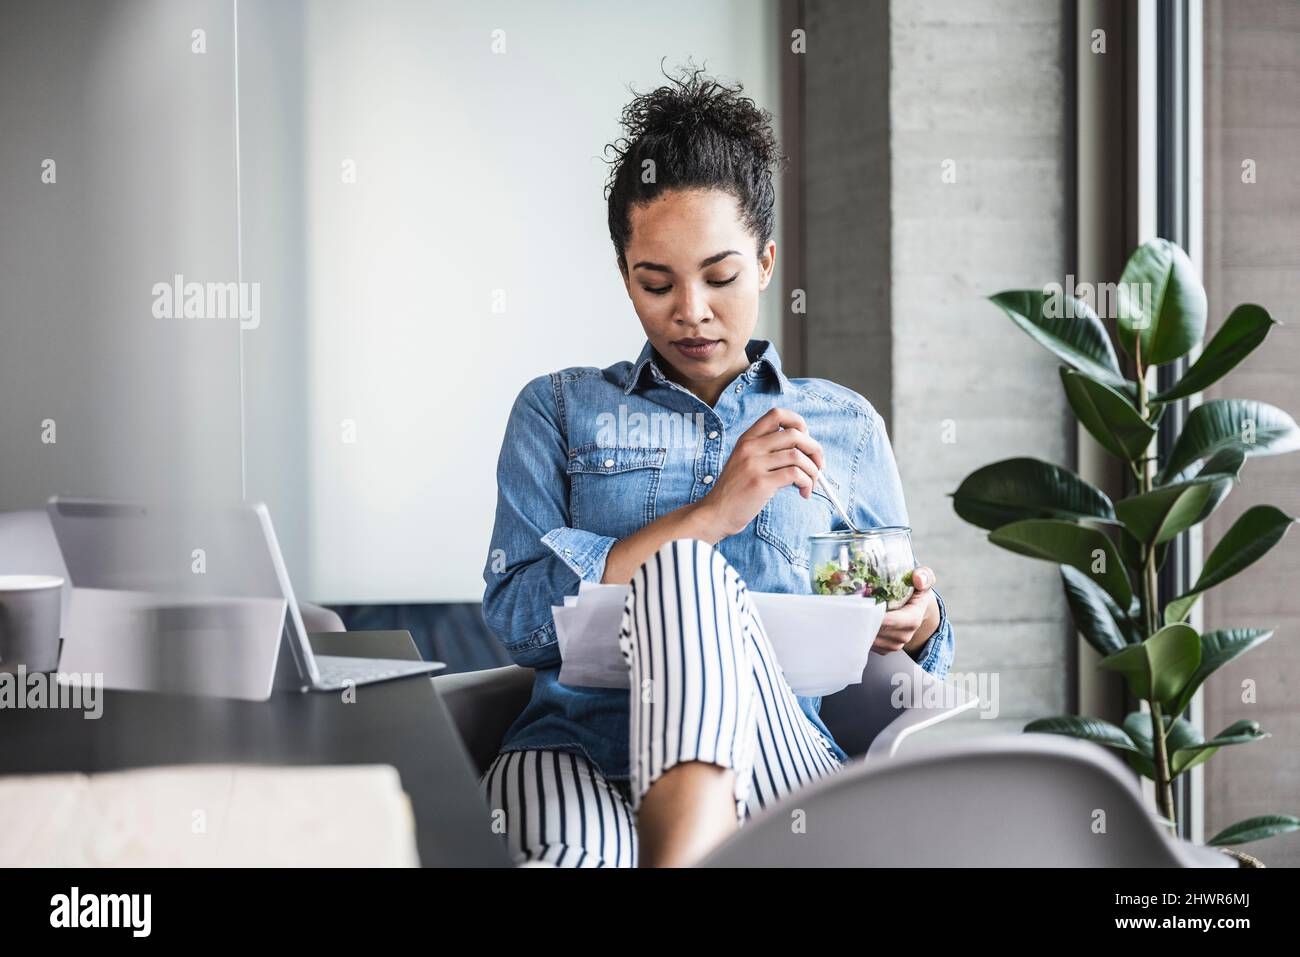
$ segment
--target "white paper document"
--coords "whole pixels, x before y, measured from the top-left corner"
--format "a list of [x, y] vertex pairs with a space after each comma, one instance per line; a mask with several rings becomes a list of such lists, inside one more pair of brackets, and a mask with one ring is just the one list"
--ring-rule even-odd
[[[860, 681], [885, 612], [886, 605], [856, 596], [795, 595], [751, 591], [747, 592], [787, 680], [796, 694], [810, 697], [827, 696]], [[627, 688], [630, 674], [618, 642], [628, 585], [582, 583], [577, 596], [566, 596], [562, 606], [552, 606], [562, 664], [558, 681], [571, 686]]]

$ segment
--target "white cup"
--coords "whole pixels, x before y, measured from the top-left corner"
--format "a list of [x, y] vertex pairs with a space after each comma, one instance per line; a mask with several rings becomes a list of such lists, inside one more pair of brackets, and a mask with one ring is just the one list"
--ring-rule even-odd
[[51, 672], [57, 670], [60, 647], [60, 619], [63, 578], [49, 575], [0, 575], [0, 672], [15, 673], [21, 664], [29, 672]]

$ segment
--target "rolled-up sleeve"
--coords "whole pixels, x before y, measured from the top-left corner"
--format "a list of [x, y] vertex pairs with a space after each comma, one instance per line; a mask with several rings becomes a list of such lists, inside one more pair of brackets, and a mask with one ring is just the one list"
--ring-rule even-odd
[[534, 668], [552, 667], [561, 663], [550, 606], [562, 604], [564, 595], [576, 594], [581, 580], [600, 583], [613, 538], [569, 527], [566, 439], [555, 391], [559, 386], [558, 378], [546, 374], [533, 379], [519, 392], [509, 417], [496, 469], [497, 497], [494, 526], [483, 576], [485, 585], [482, 607], [485, 622], [518, 665]]
[[564, 526], [552, 529], [540, 540], [562, 561], [567, 564], [580, 580], [598, 583], [602, 580], [606, 561], [609, 552], [616, 539], [584, 530]]
[[[855, 523], [861, 528], [897, 525], [910, 526], [901, 480], [883, 418], [872, 408], [855, 470], [852, 497]], [[938, 628], [913, 656], [922, 669], [942, 680], [948, 672], [955, 652], [955, 641], [944, 603], [938, 589], [932, 589], [940, 612], [940, 622]]]
[[938, 604], [941, 618], [939, 626], [928, 640], [914, 655], [914, 659], [922, 669], [932, 674], [939, 679], [945, 678], [949, 670], [954, 656], [955, 646], [951, 625], [948, 619], [944, 603], [937, 589], [932, 589]]

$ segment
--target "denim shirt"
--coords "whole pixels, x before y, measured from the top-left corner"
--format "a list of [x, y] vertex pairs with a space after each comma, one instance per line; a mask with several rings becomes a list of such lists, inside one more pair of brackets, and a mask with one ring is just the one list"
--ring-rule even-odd
[[[713, 407], [665, 376], [663, 362], [647, 339], [636, 362], [621, 361], [606, 368], [572, 367], [531, 379], [518, 394], [509, 417], [497, 467], [498, 495], [494, 528], [484, 572], [483, 616], [515, 663], [536, 670], [531, 700], [504, 737], [501, 750], [548, 749], [580, 751], [612, 782], [629, 779], [629, 690], [568, 686], [558, 682], [561, 661], [551, 609], [579, 591], [579, 581], [601, 582], [611, 546], [660, 516], [707, 495], [740, 436], [768, 410], [777, 405], [799, 413], [823, 450], [826, 472], [859, 528], [909, 524], [902, 488], [883, 420], [865, 398], [824, 378], [786, 378], [775, 348], [765, 340], [749, 340], [745, 350], [752, 364], [729, 383]], [[809, 535], [846, 527], [819, 486], [806, 501], [794, 485], [778, 490], [746, 528], [716, 544], [752, 591], [809, 594]], [[938, 599], [941, 624], [915, 657], [921, 668], [943, 679], [952, 661], [954, 641], [942, 599]], [[798, 704], [843, 762], [849, 760], [819, 717], [820, 697], [798, 696]]]

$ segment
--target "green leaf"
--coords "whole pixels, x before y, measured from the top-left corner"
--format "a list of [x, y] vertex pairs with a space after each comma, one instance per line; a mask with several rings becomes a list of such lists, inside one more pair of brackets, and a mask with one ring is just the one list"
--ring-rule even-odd
[[1135, 623], [1118, 606], [1111, 597], [1082, 572], [1067, 565], [1060, 565], [1060, 571], [1067, 600], [1076, 628], [1096, 651], [1104, 657], [1112, 654], [1131, 644], [1138, 644], [1142, 639]]
[[[1085, 573], [1114, 599], [1119, 608], [1127, 609], [1132, 602], [1133, 592], [1121, 559], [1110, 539], [1099, 530], [1064, 521], [1047, 519], [1028, 519], [1003, 526], [990, 533], [989, 541], [1013, 552], [1074, 567]], [[1100, 570], [1092, 570], [1095, 563], [1100, 563]]]
[[[1125, 755], [1126, 760], [1135, 771], [1151, 779], [1155, 779], [1154, 750], [1151, 735], [1151, 712], [1136, 711], [1127, 715], [1123, 723], [1123, 728], [1138, 749], [1138, 754]], [[1193, 747], [1203, 741], [1200, 733], [1190, 722], [1165, 714], [1162, 721], [1166, 742], [1166, 754], [1178, 749]]]
[[[1151, 718], [1149, 713], [1133, 712], [1127, 715], [1122, 727], [1136, 747], [1136, 753], [1125, 755], [1126, 762], [1137, 772], [1153, 780], [1156, 776], [1155, 772], [1151, 734]], [[1168, 727], [1167, 717], [1164, 725]]]
[[1067, 715], [1040, 719], [1031, 722], [1024, 727], [1023, 731], [1027, 733], [1051, 733], [1085, 739], [1104, 746], [1135, 752], [1137, 749], [1127, 733], [1119, 727], [1100, 719], [1084, 716]]
[[[1212, 489], [1204, 503], [1200, 513], [1193, 521], [1193, 526], [1203, 521], [1216, 510], [1231, 490], [1243, 467], [1246, 456], [1239, 448], [1228, 448], [1216, 453], [1204, 462], [1197, 474], [1187, 481], [1215, 479]], [[1157, 548], [1157, 571], [1163, 566], [1167, 545], [1167, 541], [1160, 541]], [[1180, 483], [1171, 483], [1171, 486], [1157, 486], [1158, 488], [1171, 487]], [[1225, 478], [1233, 480], [1225, 483], [1218, 481]], [[1169, 535], [1170, 540], [1177, 535]]]
[[1067, 469], [1033, 458], [1021, 457], [996, 462], [971, 473], [952, 494], [956, 513], [972, 525], [991, 530], [1014, 521], [1030, 518], [1084, 519], [1112, 523], [1116, 521], [1113, 505], [1106, 494]]
[[1201, 593], [1232, 577], [1259, 559], [1281, 540], [1296, 520], [1273, 506], [1261, 505], [1248, 508], [1223, 536], [1205, 560], [1197, 582], [1190, 591], [1170, 602], [1165, 609], [1165, 622], [1172, 623], [1185, 620]]
[[1241, 448], [1235, 446], [1220, 450], [1204, 462], [1197, 474], [1198, 477], [1216, 474], [1230, 475], [1234, 478], [1238, 477], [1244, 465], [1246, 454]]
[[1148, 493], [1136, 495], [1122, 500], [1115, 505], [1116, 514], [1133, 535], [1145, 545], [1163, 544], [1209, 516], [1227, 494], [1235, 480], [1232, 474], [1204, 475], [1181, 483], [1157, 487]]
[[1205, 762], [1221, 747], [1252, 742], [1270, 736], [1267, 732], [1262, 731], [1258, 722], [1244, 719], [1235, 722], [1208, 741], [1204, 741], [1170, 750], [1169, 755], [1171, 778]]
[[1199, 460], [1229, 449], [1238, 449], [1247, 456], [1282, 454], [1300, 449], [1300, 429], [1290, 415], [1275, 406], [1253, 400], [1222, 399], [1204, 402], [1191, 411], [1157, 480], [1160, 485], [1181, 478], [1180, 473]]
[[1129, 354], [1140, 358], [1143, 367], [1161, 365], [1177, 359], [1191, 351], [1202, 339], [1205, 331], [1207, 306], [1205, 292], [1190, 260], [1180, 247], [1166, 239], [1155, 239], [1142, 245], [1132, 254], [1123, 271], [1117, 291], [1118, 306], [1117, 333], [1121, 347]]
[[1105, 326], [1087, 303], [1065, 295], [1047, 295], [1041, 290], [1002, 291], [990, 297], [991, 301], [1005, 312], [1017, 326], [1067, 364], [1117, 388], [1124, 388], [1129, 384], [1122, 372]]
[[[1219, 451], [1203, 462], [1194, 479], [1206, 478], [1212, 476], [1238, 478], [1247, 456], [1240, 448], [1230, 447]], [[1233, 482], [1225, 486], [1216, 486], [1204, 506], [1203, 513], [1195, 522], [1202, 521], [1216, 510], [1231, 490]], [[1157, 570], [1163, 564], [1165, 545], [1161, 545], [1157, 552]]]
[[1134, 753], [1124, 753], [1123, 756], [1129, 767], [1135, 772], [1149, 779], [1154, 780], [1156, 776], [1154, 762], [1150, 757]]
[[1238, 822], [1222, 830], [1207, 842], [1207, 846], [1223, 846], [1247, 843], [1294, 831], [1300, 830], [1300, 818], [1287, 815], [1270, 814], [1252, 817]]
[[1151, 399], [1151, 403], [1165, 403], [1190, 396], [1203, 391], [1226, 374], [1262, 343], [1274, 325], [1280, 325], [1263, 307], [1253, 304], [1243, 304], [1234, 309], [1204, 349], [1196, 361], [1186, 372], [1177, 384], [1168, 391]]
[[[1134, 743], [1139, 753], [1149, 756], [1153, 755], [1150, 714], [1137, 711], [1128, 714], [1123, 723], [1123, 728]], [[1168, 716], [1165, 715], [1165, 726], [1168, 727]]]
[[1201, 647], [1198, 633], [1188, 625], [1176, 624], [1164, 627], [1140, 644], [1129, 646], [1105, 658], [1099, 663], [1099, 667], [1123, 674], [1133, 695], [1143, 700], [1157, 700], [1162, 706], [1174, 699], [1195, 672], [1200, 662]]
[[[1167, 754], [1179, 749], [1190, 748], [1195, 746], [1203, 741], [1200, 731], [1190, 721], [1169, 715], [1163, 715], [1163, 722], [1166, 732], [1166, 748]], [[1150, 723], [1148, 713], [1148, 728]]]
[[1084, 374], [1062, 367], [1060, 374], [1068, 401], [1081, 423], [1107, 451], [1128, 462], [1141, 457], [1159, 430], [1144, 419], [1124, 395], [1113, 388]]
[[[1119, 541], [1119, 551], [1128, 568], [1140, 580], [1144, 564], [1141, 552], [1142, 544], [1129, 532], [1125, 526], [1121, 526], [1122, 531]], [[1158, 572], [1163, 566], [1167, 553], [1168, 545], [1163, 544], [1156, 547], [1156, 566]]]
[[1180, 714], [1186, 710], [1197, 690], [1212, 673], [1254, 646], [1270, 638], [1274, 631], [1261, 629], [1227, 629], [1207, 632], [1201, 635], [1201, 652], [1200, 663], [1188, 682], [1180, 691], [1170, 708], [1171, 713]]

